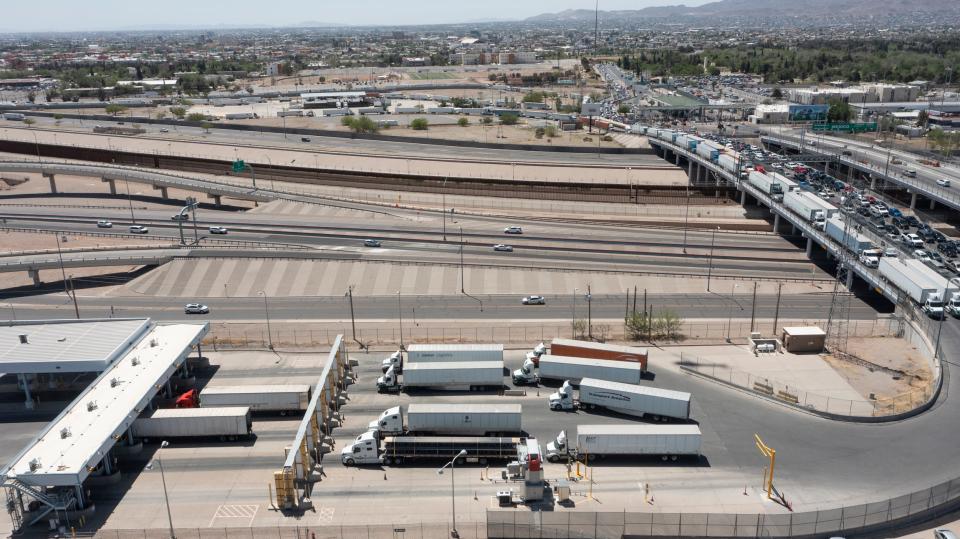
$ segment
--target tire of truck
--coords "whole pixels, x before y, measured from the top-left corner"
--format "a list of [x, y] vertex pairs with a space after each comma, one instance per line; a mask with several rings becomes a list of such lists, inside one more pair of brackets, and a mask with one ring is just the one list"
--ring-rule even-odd
[[559, 405], [550, 405], [550, 409], [553, 411], [559, 411], [561, 408], [561, 406]]
[[487, 458], [480, 458], [478, 461], [479, 464], [486, 465], [487, 463]]
[[588, 462], [592, 462], [597, 458], [596, 455], [592, 454], [591, 454], [587, 456], [586, 459]]
[[668, 455], [661, 455], [661, 461], [666, 462], [668, 459], [669, 458]]
[[288, 414], [289, 413], [285, 410], [281, 410], [283, 411], [280, 411], [280, 415], [283, 416], [287, 416]]
[[549, 455], [547, 459], [548, 461], [552, 463], [556, 463], [560, 461], [560, 457], [557, 455]]
[[678, 460], [678, 456], [676, 455], [671, 455], [670, 458], [671, 461], [676, 461]]
[[349, 457], [344, 460], [344, 464], [347, 466], [353, 466], [355, 463], [354, 459]]
[[588, 404], [587, 407], [591, 411], [595, 409], [596, 407], [595, 405], [591, 403], [592, 404]]

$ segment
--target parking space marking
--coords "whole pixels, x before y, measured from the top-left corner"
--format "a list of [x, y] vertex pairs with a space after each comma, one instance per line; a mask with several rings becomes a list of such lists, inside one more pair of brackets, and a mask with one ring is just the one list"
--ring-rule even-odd
[[212, 527], [216, 519], [221, 518], [249, 518], [247, 526], [251, 526], [255, 516], [259, 508], [259, 505], [246, 505], [229, 504], [225, 505], [219, 505], [207, 527]]

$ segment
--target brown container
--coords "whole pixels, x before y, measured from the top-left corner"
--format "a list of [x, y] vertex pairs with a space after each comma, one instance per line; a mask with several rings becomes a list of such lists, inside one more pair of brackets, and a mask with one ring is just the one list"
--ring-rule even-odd
[[550, 355], [632, 362], [639, 362], [643, 371], [647, 371], [648, 354], [647, 349], [643, 348], [567, 339], [554, 339], [551, 344]]

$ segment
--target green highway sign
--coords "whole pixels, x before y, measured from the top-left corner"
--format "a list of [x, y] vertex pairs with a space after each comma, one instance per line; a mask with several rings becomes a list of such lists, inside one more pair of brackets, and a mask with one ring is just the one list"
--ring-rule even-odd
[[829, 131], [853, 133], [875, 131], [877, 128], [877, 122], [863, 123], [856, 123], [838, 122], [836, 123], [813, 123], [812, 128], [813, 132]]
[[244, 171], [246, 167], [245, 161], [241, 160], [235, 160], [232, 165], [232, 171], [235, 173], [240, 173]]

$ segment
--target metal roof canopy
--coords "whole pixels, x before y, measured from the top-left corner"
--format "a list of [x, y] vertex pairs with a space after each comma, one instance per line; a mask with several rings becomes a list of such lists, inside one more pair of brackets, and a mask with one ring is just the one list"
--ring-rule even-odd
[[[23, 321], [9, 321], [0, 327], [0, 372], [19, 374], [70, 372], [99, 372], [104, 370], [150, 330], [151, 326], [149, 319], [87, 319], [79, 320]], [[22, 342], [21, 335], [25, 339], [26, 343]]]
[[6, 478], [15, 478], [26, 484], [37, 486], [73, 486], [81, 484], [92, 470], [122, 436], [165, 382], [185, 360], [192, 347], [200, 342], [208, 330], [208, 324], [181, 324], [152, 326], [149, 332], [98, 377], [0, 472]]

